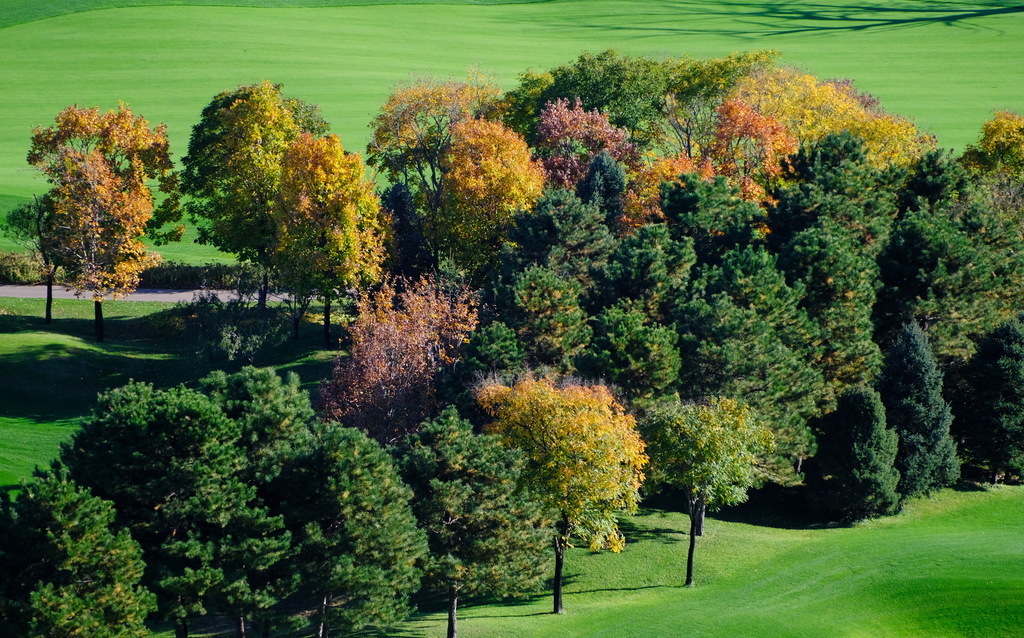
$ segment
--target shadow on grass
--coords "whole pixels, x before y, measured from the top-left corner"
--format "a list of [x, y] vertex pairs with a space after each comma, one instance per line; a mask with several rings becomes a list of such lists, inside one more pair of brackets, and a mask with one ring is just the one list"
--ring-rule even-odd
[[[681, 0], [674, 3], [659, 3], [656, 10], [617, 15], [588, 13], [582, 26], [607, 31], [609, 22], [618, 22], [622, 31], [648, 33], [653, 37], [676, 35], [714, 34], [744, 38], [755, 38], [847, 32], [886, 31], [933, 25], [967, 28], [982, 28], [999, 32], [995, 27], [976, 25], [975, 20], [1024, 12], [1024, 6], [1017, 2], [993, 2], [961, 3], [945, 2], [842, 5], [819, 3], [758, 2], [693, 0]], [[699, 19], [680, 21], [685, 16], [699, 16]], [[727, 20], [731, 24], [723, 28], [722, 20]]]

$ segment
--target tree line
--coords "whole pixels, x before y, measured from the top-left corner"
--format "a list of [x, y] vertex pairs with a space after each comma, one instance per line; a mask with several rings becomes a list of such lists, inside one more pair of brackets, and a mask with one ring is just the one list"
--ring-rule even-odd
[[[148, 560], [133, 572], [185, 636], [190, 618], [214, 608], [269, 630], [288, 620], [290, 605], [317, 612], [319, 630], [385, 624], [401, 615], [406, 599], [375, 599], [378, 583], [417, 585], [420, 572], [449, 599], [452, 633], [459, 596], [502, 595], [534, 588], [540, 577], [538, 538], [554, 545], [554, 610], [560, 611], [564, 550], [575, 535], [597, 548], [622, 549], [615, 513], [636, 507], [642, 486], [678, 490], [692, 515], [687, 585], [706, 509], [743, 501], [748, 488], [768, 481], [803, 486], [812, 505], [836, 521], [894, 513], [910, 499], [972, 477], [995, 482], [1020, 477], [1024, 466], [1024, 435], [1019, 424], [1024, 264], [1024, 116], [1002, 111], [983, 126], [980, 140], [957, 158], [846, 79], [822, 80], [779, 65], [774, 51], [751, 52], [707, 60], [631, 58], [608, 51], [541, 72], [526, 72], [504, 93], [484, 78], [420, 81], [395, 89], [373, 121], [366, 162], [385, 183], [377, 190], [359, 155], [345, 152], [316, 109], [267, 82], [223, 92], [204, 109], [176, 175], [161, 128], [152, 131], [125, 106], [107, 114], [71, 107], [35, 134], [29, 160], [48, 176], [52, 190], [12, 215], [12, 225], [34, 243], [49, 273], [64, 267], [68, 282], [100, 301], [128, 291], [150, 258], [138, 241], [144, 231], [163, 242], [180, 234], [183, 214], [200, 227], [200, 239], [260, 268], [259, 307], [274, 281], [290, 291], [295, 334], [311, 299], [323, 299], [325, 346], [334, 347], [330, 302], [352, 298], [357, 316], [345, 329], [347, 346], [312, 407], [291, 390], [292, 408], [242, 386], [281, 384], [258, 371], [203, 379], [197, 389], [158, 390], [138, 384], [110, 392], [56, 465], [29, 486], [4, 515], [13, 531], [60, 499], [78, 499], [110, 520], [111, 548], [129, 532]], [[395, 573], [361, 571], [359, 551], [372, 551], [357, 519], [388, 500], [403, 503], [374, 566], [395, 560]], [[10, 587], [22, 623], [38, 623], [54, 611], [35, 587], [50, 576]], [[179, 473], [187, 488], [166, 491], [161, 463]], [[478, 453], [489, 470], [470, 470], [462, 461]], [[154, 178], [167, 195], [157, 207], [149, 185]], [[520, 583], [487, 581], [509, 571], [524, 578]], [[487, 559], [518, 561], [515, 568], [488, 566]], [[456, 452], [464, 444], [501, 451]], [[365, 486], [346, 472], [377, 477]], [[139, 589], [139, 606], [154, 602]]]

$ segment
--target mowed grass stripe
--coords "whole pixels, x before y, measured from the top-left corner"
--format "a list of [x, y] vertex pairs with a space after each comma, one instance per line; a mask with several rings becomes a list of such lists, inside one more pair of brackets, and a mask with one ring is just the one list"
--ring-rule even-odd
[[861, 88], [879, 96], [890, 110], [912, 116], [924, 130], [936, 133], [942, 146], [961, 148], [977, 137], [979, 126], [996, 108], [1024, 108], [1024, 16], [1012, 6], [998, 3], [966, 4], [911, 2], [857, 4], [835, 1], [813, 5], [631, 0], [580, 0], [486, 6], [410, 4], [287, 9], [169, 6], [98, 10], [3, 28], [0, 40], [0, 62], [8, 87], [0, 96], [0, 195], [24, 197], [45, 187], [24, 161], [32, 126], [50, 123], [58, 110], [72, 103], [112, 108], [122, 99], [153, 122], [168, 122], [173, 151], [180, 156], [187, 146], [189, 132], [203, 106], [219, 91], [263, 79], [284, 83], [287, 93], [319, 104], [349, 150], [363, 150], [368, 138], [368, 124], [391, 89], [415, 74], [463, 77], [474, 66], [494, 76], [504, 88], [514, 85], [516, 74], [528, 68], [540, 70], [572, 60], [584, 49], [596, 51], [612, 47], [628, 54], [709, 56], [757, 48], [778, 48], [788, 64], [798, 65], [822, 77], [853, 77]]

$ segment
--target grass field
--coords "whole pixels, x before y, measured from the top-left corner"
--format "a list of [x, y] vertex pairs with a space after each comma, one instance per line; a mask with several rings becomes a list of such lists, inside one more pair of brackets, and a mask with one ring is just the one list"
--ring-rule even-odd
[[936, 133], [942, 146], [961, 148], [977, 137], [979, 126], [995, 109], [1024, 107], [1024, 12], [1009, 0], [960, 3], [922, 0], [805, 2], [674, 0], [553, 0], [546, 2], [441, 2], [436, 4], [314, 1], [250, 2], [192, 2], [79, 0], [51, 3], [6, 0], [0, 20], [0, 63], [6, 87], [0, 94], [0, 206], [8, 207], [44, 186], [24, 161], [31, 128], [51, 122], [58, 110], [72, 103], [114, 108], [121, 99], [154, 122], [168, 123], [173, 150], [180, 155], [202, 107], [219, 91], [265, 78], [284, 83], [287, 93], [318, 103], [349, 149], [362, 150], [368, 138], [367, 124], [391, 88], [417, 74], [464, 76], [470, 67], [478, 67], [509, 87], [526, 68], [543, 69], [573, 59], [582, 50], [616, 49], [629, 54], [714, 56], [737, 50], [773, 47], [782, 51], [784, 61], [825, 77], [852, 77], [893, 111], [914, 117], [923, 129]]

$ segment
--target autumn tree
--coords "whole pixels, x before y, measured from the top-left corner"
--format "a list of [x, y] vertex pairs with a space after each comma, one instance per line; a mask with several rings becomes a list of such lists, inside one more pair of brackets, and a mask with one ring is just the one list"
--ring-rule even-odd
[[294, 337], [298, 339], [298, 325], [313, 294], [324, 300], [324, 341], [329, 349], [333, 343], [330, 327], [331, 303], [341, 289], [367, 284], [379, 278], [384, 254], [384, 242], [387, 226], [371, 181], [366, 178], [364, 165], [358, 154], [345, 154], [339, 139], [334, 135], [316, 139], [311, 133], [302, 133], [285, 151], [281, 161], [282, 167], [280, 198], [275, 211], [276, 241], [274, 260], [283, 282], [290, 288], [301, 310], [294, 318]]
[[150, 635], [144, 621], [155, 606], [154, 596], [140, 584], [145, 566], [140, 548], [127, 531], [114, 529], [114, 510], [110, 502], [99, 498], [69, 479], [66, 469], [55, 464], [49, 471], [37, 471], [33, 482], [26, 484], [15, 502], [5, 501], [0, 508], [0, 570], [4, 575], [0, 587], [0, 627], [7, 636], [23, 636], [121, 638], [142, 638]]
[[474, 434], [469, 422], [460, 418], [455, 409], [449, 408], [400, 444], [395, 451], [404, 480], [413, 490], [413, 509], [421, 527], [427, 533], [430, 551], [425, 563], [425, 579], [428, 586], [446, 596], [449, 604], [447, 638], [457, 637], [457, 609], [460, 600], [483, 595], [507, 597], [537, 590], [547, 566], [541, 556], [548, 546], [551, 531], [539, 505], [520, 483], [524, 460], [518, 451], [505, 448], [497, 435]]
[[573, 534], [588, 538], [593, 551], [605, 547], [617, 552], [623, 550], [624, 540], [616, 525], [616, 514], [623, 510], [634, 510], [638, 502], [646, 456], [633, 417], [627, 414], [604, 386], [566, 385], [559, 387], [552, 380], [524, 378], [510, 387], [497, 383], [485, 383], [478, 391], [478, 399], [483, 408], [494, 420], [487, 429], [501, 436], [508, 445], [522, 450], [527, 460], [523, 478], [556, 521], [555, 548], [554, 613], [562, 613], [562, 574], [565, 551]]
[[460, 347], [477, 322], [476, 300], [470, 290], [430, 277], [415, 281], [385, 281], [378, 291], [360, 294], [357, 303], [359, 317], [349, 329], [351, 338], [350, 355], [336, 360], [332, 377], [321, 386], [320, 393], [325, 417], [362, 429], [375, 439], [386, 444], [397, 443], [435, 411], [438, 374], [457, 365]]
[[635, 145], [629, 141], [629, 131], [611, 126], [607, 116], [596, 109], [588, 111], [583, 107], [578, 99], [574, 101], [560, 98], [546, 104], [539, 114], [538, 130], [535, 148], [547, 173], [549, 182], [555, 188], [574, 189], [579, 181], [586, 175], [589, 165], [600, 152], [606, 152], [615, 160], [630, 167], [639, 164], [639, 152]]
[[757, 202], [765, 197], [766, 189], [777, 183], [783, 172], [783, 160], [798, 149], [797, 139], [774, 117], [761, 114], [741, 99], [732, 98], [724, 100], [717, 110], [717, 120], [714, 136], [710, 144], [704, 148], [702, 156], [711, 162], [717, 174], [724, 176], [738, 186], [744, 199]]
[[693, 586], [693, 561], [696, 537], [703, 534], [705, 511], [710, 508], [740, 503], [747, 499], [747, 490], [758, 481], [758, 461], [769, 452], [773, 444], [771, 433], [760, 424], [751, 409], [734, 399], [712, 398], [705, 403], [684, 405], [674, 400], [655, 405], [646, 413], [642, 426], [649, 448], [653, 477], [683, 491], [686, 495], [690, 516], [690, 538], [685, 586]]
[[[200, 121], [193, 127], [187, 154], [183, 158], [182, 191], [191, 198], [183, 208], [199, 225], [199, 241], [265, 268], [271, 268], [276, 239], [275, 212], [281, 192], [282, 159], [294, 140], [304, 131], [320, 136], [328, 130], [316, 106], [282, 95], [282, 85], [264, 81], [217, 94], [202, 111]], [[265, 304], [270, 279], [266, 276], [260, 290], [260, 307]]]
[[664, 131], [659, 139], [659, 145], [667, 151], [667, 155], [697, 158], [702, 156], [703, 150], [711, 146], [718, 120], [718, 108], [737, 84], [746, 77], [762, 69], [771, 68], [780, 54], [774, 49], [730, 54], [719, 58], [697, 59], [686, 57], [667, 61], [670, 71], [668, 84], [663, 104], [664, 116], [661, 122]]
[[499, 251], [517, 212], [530, 210], [541, 195], [545, 180], [544, 170], [539, 163], [531, 159], [529, 150], [522, 138], [499, 122], [475, 118], [457, 122], [452, 126], [450, 147], [441, 159], [441, 169], [445, 176], [446, 186], [442, 202], [436, 214], [425, 226], [427, 238], [439, 253], [450, 258], [473, 278], [479, 278], [485, 269], [495, 267]]
[[384, 172], [391, 182], [404, 182], [412, 192], [418, 207], [429, 221], [444, 204], [447, 176], [443, 161], [452, 144], [455, 125], [463, 121], [493, 115], [499, 91], [482, 78], [472, 78], [466, 82], [425, 80], [394, 90], [371, 124], [372, 138], [367, 149], [367, 163]]
[[934, 145], [934, 141], [922, 135], [911, 122], [905, 118], [887, 113], [875, 104], [867, 103], [855, 89], [840, 82], [824, 81], [791, 68], [766, 66], [738, 81], [730, 96], [741, 99], [762, 114], [776, 119], [803, 144], [815, 143], [826, 135], [847, 132], [864, 140], [866, 157], [871, 167], [880, 168], [892, 165], [908, 166], [918, 159], [923, 151]]
[[976, 143], [968, 146], [961, 158], [961, 162], [970, 169], [981, 172], [1004, 172], [1018, 177], [1024, 174], [1024, 116], [1011, 111], [997, 111], [993, 117], [982, 125], [980, 140]]
[[670, 83], [671, 61], [666, 61], [621, 55], [612, 49], [595, 54], [585, 51], [573, 62], [557, 67], [549, 72], [550, 82], [539, 91], [538, 102], [540, 106], [560, 100], [579, 101], [582, 108], [606, 114], [614, 127], [623, 129], [644, 146], [652, 145], [659, 138], [664, 96]]
[[[118, 109], [101, 114], [98, 108], [67, 107], [58, 115], [54, 126], [34, 129], [28, 161], [45, 175], [52, 187], [46, 198], [52, 205], [52, 212], [44, 220], [48, 245], [65, 271], [65, 284], [80, 295], [88, 293], [94, 302], [97, 341], [103, 341], [102, 301], [109, 296], [117, 299], [135, 290], [142, 270], [155, 263], [158, 257], [147, 250], [142, 238], [148, 229], [156, 229], [167, 219], [174, 217], [177, 204], [177, 180], [169, 154], [166, 129], [162, 124], [152, 130], [148, 123], [122, 103]], [[167, 196], [160, 208], [155, 208], [153, 192], [148, 184], [157, 179], [158, 190]]]

